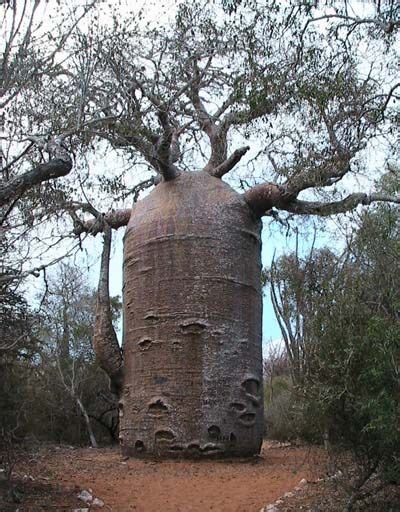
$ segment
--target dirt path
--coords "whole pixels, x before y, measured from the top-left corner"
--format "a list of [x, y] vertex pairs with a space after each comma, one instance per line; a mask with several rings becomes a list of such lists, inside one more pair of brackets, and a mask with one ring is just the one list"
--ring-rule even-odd
[[30, 510], [68, 510], [85, 504], [76, 500], [76, 494], [83, 489], [93, 489], [93, 495], [100, 498], [106, 505], [103, 510], [149, 512], [204, 512], [208, 511], [225, 512], [250, 512], [259, 510], [296, 486], [302, 478], [313, 479], [318, 477], [317, 462], [321, 460], [321, 451], [302, 448], [283, 447], [265, 444], [261, 456], [253, 461], [231, 461], [219, 462], [203, 461], [149, 462], [130, 459], [123, 461], [117, 449], [107, 449], [93, 450], [89, 449], [49, 448], [40, 450], [35, 456], [18, 464], [16, 468], [17, 474], [24, 482], [22, 492], [23, 499], [18, 508], [20, 512]]

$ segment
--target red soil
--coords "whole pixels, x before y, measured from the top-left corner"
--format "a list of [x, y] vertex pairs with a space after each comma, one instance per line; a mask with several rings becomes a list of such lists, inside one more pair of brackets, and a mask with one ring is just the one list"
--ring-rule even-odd
[[110, 510], [114, 512], [135, 511], [151, 512], [156, 511], [170, 512], [189, 511], [243, 512], [258, 511], [295, 487], [303, 478], [315, 480], [323, 470], [318, 461], [322, 460], [321, 452], [315, 449], [281, 446], [276, 444], [264, 444], [261, 456], [249, 461], [173, 461], [153, 462], [131, 459], [123, 461], [118, 449], [102, 449], [42, 448], [35, 454], [20, 460], [15, 468], [18, 489], [22, 500], [18, 507], [19, 511], [48, 510], [69, 510], [86, 505], [75, 497], [83, 489], [91, 489], [94, 496], [100, 498], [105, 504], [104, 510]]

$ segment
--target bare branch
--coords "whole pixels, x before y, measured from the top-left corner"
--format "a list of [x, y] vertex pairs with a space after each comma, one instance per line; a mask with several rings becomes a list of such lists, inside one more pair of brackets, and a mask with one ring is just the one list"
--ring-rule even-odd
[[[72, 159], [66, 150], [56, 138], [47, 144], [42, 143], [42, 147], [50, 154], [51, 160], [45, 164], [40, 164], [33, 169], [13, 178], [9, 181], [0, 183], [0, 207], [20, 196], [26, 191], [43, 182], [69, 174], [72, 168]], [[35, 138], [34, 142], [38, 142]]]
[[328, 216], [336, 214], [343, 213], [353, 210], [359, 205], [369, 205], [374, 202], [388, 202], [398, 204], [400, 204], [400, 196], [391, 196], [383, 194], [374, 193], [370, 194], [360, 193], [354, 193], [349, 195], [342, 200], [326, 203], [322, 202], [302, 201], [296, 199], [280, 206], [281, 209], [297, 214], [304, 215], [309, 215]]
[[[93, 235], [103, 232], [105, 223], [111, 228], [117, 229], [128, 224], [132, 212], [132, 208], [117, 210], [113, 210], [94, 219], [86, 221], [80, 220], [77, 216], [73, 216], [74, 224], [74, 228], [73, 232], [75, 235], [79, 235], [83, 233], [89, 233]], [[78, 205], [74, 208], [72, 204], [69, 208], [71, 213], [78, 209], [85, 209], [84, 205]]]
[[215, 168], [209, 171], [211, 175], [218, 178], [222, 178], [226, 174], [232, 170], [246, 153], [250, 148], [249, 146], [245, 146], [234, 151], [232, 155], [221, 164]]

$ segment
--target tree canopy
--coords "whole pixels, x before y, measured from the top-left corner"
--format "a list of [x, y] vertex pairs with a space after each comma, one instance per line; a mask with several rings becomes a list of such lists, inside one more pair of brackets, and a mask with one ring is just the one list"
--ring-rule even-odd
[[[257, 215], [300, 214], [324, 216], [343, 212], [374, 201], [400, 201], [396, 193], [387, 194], [365, 181], [366, 171], [398, 173], [396, 147], [397, 102], [399, 87], [395, 67], [398, 6], [393, 2], [361, 6], [346, 2], [336, 7], [270, 0], [267, 5], [254, 1], [230, 3], [186, 2], [170, 5], [171, 11], [161, 22], [143, 9], [123, 14], [116, 5], [108, 9], [96, 2], [70, 9], [60, 5], [43, 23], [43, 9], [52, 9], [39, 1], [2, 5], [7, 44], [3, 60], [5, 124], [5, 151], [0, 194], [5, 250], [13, 246], [12, 263], [13, 275], [35, 272], [50, 260], [44, 254], [62, 238], [71, 238], [67, 252], [78, 247], [74, 236], [102, 231], [101, 212], [114, 229], [127, 223], [132, 202], [137, 200], [141, 191], [180, 172], [204, 169], [220, 179], [234, 168], [242, 186], [245, 198]], [[26, 254], [26, 240], [30, 240], [30, 254]]]

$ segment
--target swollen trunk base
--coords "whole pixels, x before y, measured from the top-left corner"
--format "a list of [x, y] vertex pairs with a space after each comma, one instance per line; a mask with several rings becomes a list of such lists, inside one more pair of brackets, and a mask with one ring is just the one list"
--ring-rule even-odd
[[152, 193], [134, 207], [125, 237], [124, 260], [124, 346], [125, 362], [123, 390], [120, 405], [120, 438], [124, 454], [141, 457], [205, 457], [250, 456], [258, 453], [262, 442], [263, 416], [261, 338], [260, 224], [240, 195], [223, 182], [205, 173], [182, 173], [176, 180], [159, 184]]

